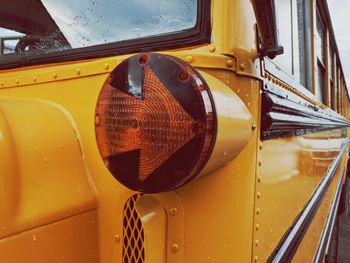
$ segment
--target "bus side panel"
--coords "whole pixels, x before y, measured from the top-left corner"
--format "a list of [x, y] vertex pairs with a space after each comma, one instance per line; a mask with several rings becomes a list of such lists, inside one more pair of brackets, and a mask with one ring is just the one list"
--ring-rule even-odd
[[[276, 139], [264, 141], [258, 154], [259, 166], [257, 172], [255, 227], [254, 240], [255, 244], [254, 255], [260, 261], [266, 261], [276, 248], [279, 242], [288, 229], [293, 225], [293, 221], [303, 209], [326, 174], [328, 169], [340, 151], [343, 140], [340, 136], [339, 131], [337, 138], [329, 141], [329, 131], [318, 133], [280, 139]], [[312, 242], [313, 249], [317, 246], [325, 222], [324, 218], [328, 215], [329, 209], [329, 199], [333, 199], [335, 182], [339, 180], [339, 172], [338, 172], [329, 191], [328, 196], [324, 201], [313, 224], [319, 230], [313, 234], [317, 234], [317, 238], [307, 236], [305, 242]], [[310, 247], [302, 246], [298, 252], [308, 258], [315, 254], [315, 249], [311, 250]]]

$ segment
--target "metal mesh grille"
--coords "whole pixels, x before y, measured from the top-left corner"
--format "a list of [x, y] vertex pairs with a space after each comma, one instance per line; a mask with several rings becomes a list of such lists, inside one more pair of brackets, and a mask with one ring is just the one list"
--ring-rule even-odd
[[123, 259], [123, 263], [144, 263], [145, 259], [144, 238], [144, 231], [142, 225], [141, 219], [138, 214], [135, 208], [135, 204], [142, 194], [136, 194], [129, 198], [124, 207], [123, 220], [123, 253], [122, 255]]

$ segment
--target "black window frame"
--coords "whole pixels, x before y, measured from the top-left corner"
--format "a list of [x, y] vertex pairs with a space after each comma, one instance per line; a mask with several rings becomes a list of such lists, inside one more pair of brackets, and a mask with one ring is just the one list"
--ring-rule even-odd
[[36, 65], [74, 61], [105, 57], [144, 52], [162, 51], [172, 49], [185, 48], [185, 47], [205, 44], [211, 42], [211, 0], [198, 0], [197, 17], [196, 25], [192, 28], [175, 32], [135, 39], [121, 41], [80, 48], [59, 51], [55, 51], [45, 54], [35, 54], [31, 55], [24, 53], [20, 55], [13, 56], [5, 62], [1, 63], [2, 57], [0, 57], [0, 70]]

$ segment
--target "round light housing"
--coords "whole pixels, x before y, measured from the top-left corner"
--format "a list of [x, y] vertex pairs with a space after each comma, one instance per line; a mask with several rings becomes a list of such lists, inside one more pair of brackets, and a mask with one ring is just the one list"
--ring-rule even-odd
[[149, 53], [134, 56], [124, 61], [116, 67], [108, 77], [101, 90], [97, 103], [95, 117], [95, 127], [97, 143], [101, 156], [112, 175], [122, 184], [133, 190], [148, 193], [154, 193], [172, 190], [181, 186], [193, 179], [201, 170], [207, 162], [214, 146], [216, 134], [216, 116], [213, 100], [209, 89], [205, 81], [195, 69], [180, 59], [166, 55]]

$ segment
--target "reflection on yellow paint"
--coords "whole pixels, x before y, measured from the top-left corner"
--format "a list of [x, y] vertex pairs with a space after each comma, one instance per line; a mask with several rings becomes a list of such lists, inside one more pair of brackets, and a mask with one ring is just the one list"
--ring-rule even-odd
[[322, 132], [320, 133], [283, 139], [269, 140], [264, 142], [260, 157], [261, 161], [261, 165], [258, 169], [257, 174], [261, 181], [257, 185], [256, 191], [260, 194], [256, 201], [256, 206], [259, 211], [256, 216], [255, 223], [259, 225], [259, 231], [256, 231], [255, 239], [260, 241], [255, 251], [263, 261], [267, 259], [283, 235], [303, 208], [326, 173], [329, 167], [339, 152], [343, 139], [338, 137], [329, 138], [329, 132]]

